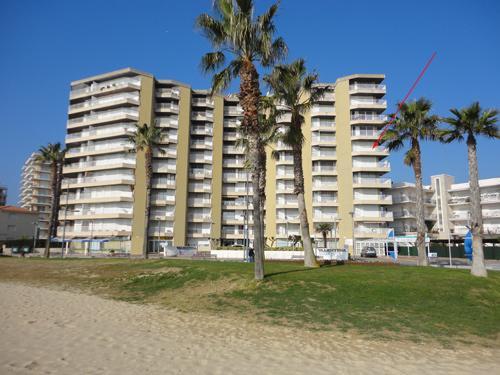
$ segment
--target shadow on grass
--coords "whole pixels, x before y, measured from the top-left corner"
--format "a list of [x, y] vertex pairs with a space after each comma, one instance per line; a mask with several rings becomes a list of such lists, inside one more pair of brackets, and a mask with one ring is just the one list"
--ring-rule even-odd
[[269, 278], [275, 276], [285, 274], [296, 273], [310, 271], [327, 268], [331, 268], [343, 265], [345, 263], [339, 263], [335, 264], [323, 264], [319, 266], [321, 267], [315, 268], [308, 268], [304, 267], [296, 269], [289, 270], [283, 271], [273, 272], [265, 275], [265, 278]]

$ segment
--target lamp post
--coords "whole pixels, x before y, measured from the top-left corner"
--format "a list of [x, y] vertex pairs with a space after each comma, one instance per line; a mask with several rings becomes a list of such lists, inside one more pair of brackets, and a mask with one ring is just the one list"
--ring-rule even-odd
[[451, 269], [452, 266], [452, 262], [451, 245], [451, 235], [448, 229], [448, 242], [449, 258], [449, 265]]
[[34, 226], [33, 247], [33, 252], [35, 251], [36, 245], [38, 234], [38, 221], [34, 221], [36, 222], [33, 222]]
[[355, 249], [355, 230], [354, 221], [354, 211], [350, 211], [349, 214], [351, 216], [352, 228], [352, 239], [353, 255], [354, 257]]
[[68, 208], [69, 190], [69, 183], [68, 181], [66, 188], [66, 197], [64, 214], [63, 227], [62, 241], [61, 248], [61, 256], [63, 259], [64, 255], [65, 235], [66, 229], [67, 212]]

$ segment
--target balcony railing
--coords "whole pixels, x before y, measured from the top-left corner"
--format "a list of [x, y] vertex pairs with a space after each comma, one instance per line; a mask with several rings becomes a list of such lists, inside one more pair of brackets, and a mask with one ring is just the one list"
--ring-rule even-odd
[[371, 217], [376, 218], [393, 218], [393, 214], [392, 212], [384, 211], [367, 211], [363, 212], [355, 212], [354, 217], [357, 218]]
[[79, 89], [75, 89], [71, 91], [70, 96], [76, 96], [81, 94], [90, 93], [94, 93], [106, 90], [107, 89], [116, 88], [116, 89], [124, 87], [131, 85], [135, 86], [140, 87], [141, 83], [140, 79], [134, 78], [121, 78], [119, 79], [113, 80], [101, 83], [102, 84], [94, 84], [88, 87]]
[[374, 147], [368, 146], [362, 146], [354, 144], [352, 147], [353, 152], [369, 152], [367, 153], [374, 152], [382, 152], [387, 153], [388, 151], [389, 153], [388, 148], [381, 146]]
[[93, 99], [80, 103], [74, 104], [69, 106], [69, 111], [73, 110], [91, 107], [96, 106], [105, 105], [103, 104], [111, 105], [127, 99], [137, 102], [138, 105], [139, 101], [139, 95], [131, 93], [123, 93], [125, 94], [120, 94], [101, 98], [97, 99]]
[[358, 83], [354, 83], [349, 86], [350, 91], [355, 90], [376, 90], [385, 91], [386, 89], [386, 85], [382, 84], [359, 83]]
[[376, 184], [389, 185], [391, 184], [391, 180], [388, 178], [356, 178], [353, 180], [355, 184]]
[[94, 161], [80, 162], [68, 164], [64, 165], [65, 169], [72, 169], [92, 167], [96, 167], [100, 166], [104, 167], [117, 166], [121, 166], [122, 164], [126, 164], [131, 167], [135, 166], [135, 160], [127, 159], [109, 159], [111, 160], [98, 161]]
[[90, 152], [105, 150], [105, 151], [112, 150], [120, 148], [128, 149], [132, 149], [134, 147], [129, 143], [112, 143], [108, 144], [100, 145], [88, 146], [84, 146], [77, 148], [72, 148], [67, 151], [67, 154], [71, 155], [72, 154], [76, 154]]
[[387, 121], [388, 118], [387, 115], [379, 114], [359, 114], [355, 113], [351, 115], [351, 120], [373, 121]]
[[388, 102], [384, 99], [366, 98], [355, 98], [351, 97], [351, 105], [386, 105], [387, 103]]
[[69, 178], [65, 178], [62, 182], [62, 186], [65, 186], [69, 184], [79, 184], [86, 183], [103, 182], [103, 183], [111, 181], [120, 180], [132, 182], [134, 181], [134, 176], [126, 175], [111, 175], [107, 176], [91, 177]]
[[87, 115], [80, 117], [68, 120], [68, 125], [73, 125], [86, 122], [90, 122], [100, 120], [106, 120], [110, 118], [115, 117], [129, 115], [138, 118], [138, 111], [134, 109], [121, 108], [123, 109], [106, 111], [102, 112], [92, 115]]
[[109, 127], [101, 128], [103, 129], [88, 130], [76, 133], [71, 133], [66, 136], [66, 140], [92, 136], [97, 135], [103, 135], [117, 133], [122, 132], [126, 133], [129, 132], [131, 133], [135, 131], [135, 127], [130, 125], [125, 125]]
[[156, 104], [155, 109], [158, 111], [165, 111], [163, 110], [170, 111], [177, 111], [179, 110], [179, 106], [175, 104], [171, 103], [159, 103], [161, 104]]
[[178, 98], [180, 94], [180, 91], [177, 89], [165, 88], [161, 88], [156, 90], [156, 95], [162, 97], [171, 97]]
[[388, 168], [390, 167], [390, 163], [387, 161], [374, 162], [368, 163], [354, 160], [353, 163], [353, 167], [362, 168]]

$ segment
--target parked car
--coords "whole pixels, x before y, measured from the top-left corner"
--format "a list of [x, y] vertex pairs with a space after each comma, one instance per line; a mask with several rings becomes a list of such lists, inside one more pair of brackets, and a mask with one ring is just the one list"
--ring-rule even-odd
[[377, 257], [377, 253], [375, 248], [373, 247], [364, 247], [361, 252], [361, 257], [370, 257], [375, 258]]

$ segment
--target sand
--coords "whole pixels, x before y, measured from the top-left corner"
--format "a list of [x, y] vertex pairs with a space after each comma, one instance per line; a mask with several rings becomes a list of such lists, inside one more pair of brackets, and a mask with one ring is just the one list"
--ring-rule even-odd
[[500, 374], [500, 348], [475, 347], [451, 350], [432, 345], [370, 341], [364, 338], [338, 333], [318, 333], [248, 322], [243, 318], [238, 320], [166, 310], [155, 306], [130, 304], [67, 291], [54, 290], [10, 283], [0, 283], [1, 318], [0, 331], [0, 374], [310, 374], [411, 374], [415, 373], [450, 374]]

